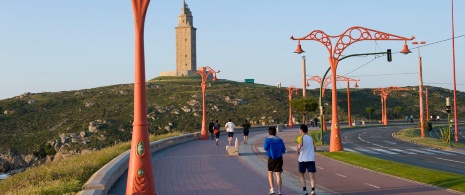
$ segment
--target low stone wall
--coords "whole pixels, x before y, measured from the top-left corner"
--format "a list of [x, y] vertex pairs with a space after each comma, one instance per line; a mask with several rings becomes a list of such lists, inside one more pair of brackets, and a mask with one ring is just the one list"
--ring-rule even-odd
[[[82, 188], [83, 190], [77, 193], [77, 195], [106, 195], [113, 185], [121, 176], [128, 168], [129, 164], [129, 154], [130, 150], [128, 150], [118, 156], [105, 165], [91, 176], [88, 181], [84, 184]], [[200, 139], [200, 134], [198, 131], [197, 133], [193, 133], [164, 139], [153, 142], [150, 143], [151, 152], [153, 153], [175, 145], [198, 139]], [[251, 131], [252, 130], [260, 128], [266, 128], [266, 131], [268, 126], [251, 127]], [[242, 132], [242, 128], [236, 128], [237, 133]], [[225, 134], [225, 130], [221, 130], [219, 134]]]
[[[121, 176], [128, 168], [129, 160], [129, 154], [130, 150], [128, 150], [118, 156], [105, 165], [91, 176], [88, 181], [84, 184], [82, 188], [83, 190], [77, 193], [79, 195], [106, 195], [112, 186]], [[179, 136], [164, 139], [153, 142], [150, 143], [151, 152], [153, 153], [175, 145], [194, 140], [199, 138], [200, 134], [198, 133], [192, 133]]]

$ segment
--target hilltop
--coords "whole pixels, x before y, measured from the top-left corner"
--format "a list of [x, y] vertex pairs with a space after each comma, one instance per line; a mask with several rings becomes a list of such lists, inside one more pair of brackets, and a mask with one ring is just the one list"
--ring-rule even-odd
[[[25, 94], [0, 101], [0, 143], [0, 171], [29, 165], [42, 163], [47, 160], [59, 159], [77, 153], [100, 149], [121, 142], [131, 140], [133, 109], [133, 84], [121, 84], [88, 89], [50, 93]], [[267, 85], [220, 80], [208, 82], [207, 91], [207, 112], [208, 118], [217, 119], [223, 124], [231, 117], [238, 127], [246, 119], [250, 120], [254, 125], [261, 125], [288, 122], [288, 93], [286, 89]], [[160, 77], [147, 81], [147, 114], [149, 131], [153, 134], [163, 134], [170, 131], [187, 132], [197, 132], [201, 129], [202, 105], [200, 78], [184, 78]], [[351, 111], [353, 119], [359, 120], [369, 118], [364, 108], [372, 106], [375, 110], [371, 117], [377, 120], [381, 119], [381, 104], [379, 95], [374, 95], [372, 89], [351, 89]], [[403, 107], [403, 111], [399, 113], [398, 119], [406, 115], [413, 115], [418, 119], [418, 92], [415, 87], [406, 86], [413, 90], [392, 92], [387, 99], [388, 114], [390, 119], [396, 118], [394, 107], [399, 106]], [[442, 119], [447, 118], [444, 107], [446, 97], [452, 97], [451, 90], [430, 86], [426, 86], [429, 92], [429, 114], [439, 115]], [[347, 98], [345, 89], [339, 89], [338, 96], [339, 116], [342, 121], [347, 120]], [[459, 118], [465, 118], [465, 93], [458, 92]], [[307, 91], [307, 95], [318, 99], [319, 93], [316, 89]], [[4, 161], [12, 161], [15, 155], [22, 156], [22, 160], [14, 163], [16, 167]], [[328, 90], [323, 100], [331, 105], [331, 94]], [[297, 111], [293, 115], [297, 122], [301, 118]], [[327, 105], [327, 118], [330, 119], [330, 109]], [[302, 96], [300, 91], [300, 95], [294, 95], [294, 99]], [[309, 116], [318, 115], [316, 111]]]

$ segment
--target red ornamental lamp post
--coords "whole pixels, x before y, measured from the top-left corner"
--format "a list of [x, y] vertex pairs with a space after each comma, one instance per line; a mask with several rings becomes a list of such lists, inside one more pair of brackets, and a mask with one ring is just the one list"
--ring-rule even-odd
[[373, 90], [373, 92], [374, 94], [379, 93], [380, 97], [381, 97], [382, 113], [382, 121], [383, 125], [388, 125], [388, 122], [386, 102], [388, 96], [390, 92], [394, 91], [405, 90], [409, 90], [408, 88], [404, 88], [393, 86], [389, 86], [391, 87], [383, 88], [378, 88]]
[[155, 188], [155, 184], [152, 167], [147, 119], [146, 116], [146, 97], [145, 68], [144, 45], [144, 26], [146, 13], [150, 0], [132, 0], [132, 5], [134, 17], [135, 33], [135, 71], [134, 94], [134, 117], [132, 137], [127, 181], [126, 192], [127, 195], [138, 194], [156, 194]]
[[292, 114], [292, 107], [291, 103], [292, 97], [293, 92], [295, 92], [295, 94], [297, 94], [297, 90], [299, 90], [293, 85], [287, 88], [288, 92], [289, 100], [289, 118], [288, 127], [291, 128], [293, 127]]
[[351, 120], [351, 116], [350, 101], [350, 81], [354, 81], [356, 82], [354, 86], [356, 88], [358, 87], [357, 82], [361, 81], [359, 80], [350, 78], [338, 75], [336, 77], [336, 81], [346, 81], [347, 83], [347, 90], [348, 106], [348, 126], [352, 126]]
[[206, 90], [207, 80], [212, 73], [213, 75], [213, 81], [217, 80], [216, 74], [220, 72], [219, 70], [217, 71], [214, 70], [208, 66], [199, 69], [196, 73], [200, 75], [201, 76], [202, 100], [202, 119], [201, 136], [201, 140], [209, 140], [207, 126], [206, 107]]
[[320, 113], [320, 117], [321, 121], [320, 122], [322, 132], [327, 130], [325, 116], [323, 110], [323, 100], [322, 100], [327, 87], [331, 82], [331, 77], [328, 77], [323, 80], [321, 77], [317, 76], [312, 76], [312, 77], [307, 79], [307, 86], [311, 86], [308, 83], [308, 81], [314, 81], [320, 84], [320, 95], [319, 99]]
[[423, 89], [422, 74], [422, 61], [420, 53], [420, 48], [422, 44], [426, 44], [425, 40], [420, 42], [412, 42], [412, 44], [418, 44], [418, 58], [419, 76], [419, 108], [420, 112], [419, 116], [421, 133], [421, 137], [424, 138], [425, 134], [424, 120], [424, 116], [423, 96], [423, 92], [422, 87]]
[[[350, 45], [358, 41], [371, 40], [413, 40], [415, 37], [407, 38], [391, 34], [358, 26], [354, 26], [349, 28], [340, 35], [331, 36], [320, 30], [314, 30], [304, 37], [298, 38], [291, 36], [291, 40], [298, 40], [298, 45], [296, 51], [294, 52], [299, 54], [304, 52], [301, 47], [300, 42], [302, 40], [313, 40], [322, 43], [326, 48], [329, 54], [329, 62], [332, 76], [332, 80], [336, 80], [338, 62], [343, 51]], [[336, 83], [332, 81], [332, 119], [330, 145], [330, 152], [341, 151], [343, 150], [342, 142], [337, 109], [337, 96]], [[330, 38], [337, 38], [337, 39], [334, 49]]]

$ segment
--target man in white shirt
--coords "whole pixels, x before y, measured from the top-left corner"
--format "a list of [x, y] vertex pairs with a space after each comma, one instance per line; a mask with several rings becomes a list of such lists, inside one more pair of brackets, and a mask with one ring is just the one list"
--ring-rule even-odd
[[307, 188], [306, 190], [305, 172], [308, 171], [310, 179], [310, 183], [312, 188], [311, 195], [315, 195], [315, 174], [316, 170], [315, 159], [315, 155], [316, 147], [313, 140], [311, 136], [308, 135], [308, 129], [307, 125], [302, 124], [299, 131], [301, 135], [297, 140], [298, 144], [297, 149], [297, 154], [299, 154], [298, 160], [299, 174], [301, 185], [303, 189], [302, 194], [307, 195], [308, 193]]
[[229, 123], [228, 121], [225, 125], [226, 132], [228, 133], [228, 137], [229, 145], [232, 145], [232, 141], [234, 132], [235, 125], [232, 121], [232, 119], [229, 119]]

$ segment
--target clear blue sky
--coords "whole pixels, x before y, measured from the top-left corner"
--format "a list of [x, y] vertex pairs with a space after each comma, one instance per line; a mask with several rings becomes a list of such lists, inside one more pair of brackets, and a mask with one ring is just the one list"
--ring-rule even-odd
[[[302, 88], [301, 55], [293, 54], [298, 42], [290, 40], [290, 36], [302, 37], [314, 30], [322, 30], [330, 35], [339, 35], [351, 26], [361, 26], [405, 37], [416, 36], [415, 41], [425, 41], [429, 44], [421, 48], [424, 84], [452, 89], [452, 42], [451, 17], [451, 0], [401, 0], [379, 1], [366, 0], [346, 1], [337, 0], [319, 1], [300, 0], [290, 1], [239, 0], [233, 1], [186, 0], [194, 16], [194, 25], [197, 29], [197, 67], [208, 66], [221, 71], [218, 78], [240, 81], [251, 78], [257, 83], [273, 85], [280, 81], [285, 88], [291, 85]], [[10, 98], [26, 92], [37, 93], [75, 90], [134, 82], [134, 37], [133, 14], [130, 0], [75, 1], [28, 0], [24, 1], [2, 0], [0, 4], [0, 99]], [[146, 56], [146, 79], [158, 77], [161, 71], [175, 70], [175, 29], [183, 0], [153, 0], [148, 9], [145, 34]], [[388, 63], [384, 56], [373, 61], [374, 56], [349, 58], [339, 63], [338, 74], [361, 80], [358, 84], [361, 88], [372, 88], [394, 86], [418, 86], [418, 51], [409, 43], [412, 53], [408, 55], [394, 54], [392, 62]], [[465, 0], [455, 0], [455, 36], [461, 36], [455, 40], [457, 86], [458, 91], [465, 91], [465, 25]], [[302, 47], [306, 52], [308, 77], [315, 75], [322, 76], [329, 65], [327, 51], [323, 45], [315, 41], [302, 41]], [[403, 41], [364, 41], [350, 45], [342, 55], [384, 51], [389, 48], [396, 52], [402, 49]], [[346, 88], [346, 83], [339, 83], [337, 88]], [[317, 88], [317, 83], [311, 83], [310, 89]]]

